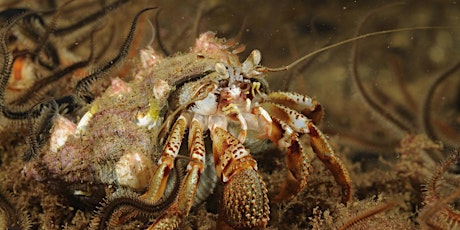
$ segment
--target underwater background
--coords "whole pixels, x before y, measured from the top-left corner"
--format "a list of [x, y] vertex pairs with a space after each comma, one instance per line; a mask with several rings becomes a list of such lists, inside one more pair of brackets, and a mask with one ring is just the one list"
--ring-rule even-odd
[[[133, 0], [111, 10], [77, 29], [72, 29], [65, 41], [58, 39], [49, 40], [57, 47], [65, 47], [71, 57], [62, 57], [62, 66], [68, 60], [86, 59], [93, 47], [96, 58], [76, 75], [91, 72], [116, 54], [125, 38], [134, 15], [144, 7], [158, 6], [160, 10], [148, 13], [148, 20], [143, 21], [136, 32], [136, 43], [121, 67], [116, 67], [120, 75], [131, 75], [136, 66], [139, 50], [149, 45], [170, 55], [178, 55], [189, 51], [198, 35], [207, 31], [216, 32], [217, 36], [245, 45], [245, 50], [238, 55], [242, 62], [254, 48], [262, 52], [262, 65], [269, 67], [286, 66], [305, 55], [332, 44], [364, 34], [387, 31], [381, 34], [369, 36], [316, 54], [286, 71], [269, 74], [266, 79], [272, 91], [280, 90], [296, 92], [315, 98], [325, 110], [325, 116], [319, 128], [326, 134], [331, 145], [350, 172], [354, 192], [352, 202], [346, 205], [340, 202], [341, 191], [331, 174], [318, 159], [312, 161], [313, 169], [305, 189], [292, 199], [279, 204], [272, 204], [268, 229], [460, 229], [460, 181], [458, 168], [460, 140], [460, 6], [454, 1], [408, 1], [402, 2], [376, 1], [218, 1], [157, 1]], [[107, 193], [113, 192], [114, 188], [80, 183], [70, 184], [55, 180], [42, 180], [26, 175], [24, 155], [30, 148], [28, 141], [28, 120], [12, 121], [2, 116], [0, 120], [0, 224], [16, 226], [21, 229], [87, 229], [93, 215]], [[31, 9], [40, 13], [46, 26], [53, 22], [56, 9], [60, 9], [55, 28], [63, 28], [117, 1], [74, 1], [61, 8], [65, 1], [18, 1], [0, 0], [0, 11], [11, 9]], [[270, 195], [276, 194], [286, 175], [285, 154], [267, 141], [260, 152], [252, 152]], [[194, 207], [178, 229], [212, 229], [216, 227], [222, 185], [218, 185], [210, 196]], [[78, 77], [70, 75], [67, 80], [57, 82], [46, 96], [63, 95], [71, 90]], [[148, 227], [149, 220], [136, 219], [120, 225], [115, 229], [135, 229]], [[9, 43], [28, 48], [28, 40], [15, 34], [8, 37]], [[5, 92], [6, 103], [17, 98], [17, 92], [10, 87]], [[41, 98], [31, 98], [27, 105], [39, 103], [45, 96]], [[40, 155], [29, 160], [38, 165], [41, 160]], [[12, 219], [24, 223], [19, 225], [11, 225]], [[3, 14], [1, 19], [4, 25], [8, 15]], [[411, 28], [404, 31], [393, 31], [402, 28]], [[26, 82], [24, 88], [33, 87]], [[91, 191], [82, 195], [82, 191]]]

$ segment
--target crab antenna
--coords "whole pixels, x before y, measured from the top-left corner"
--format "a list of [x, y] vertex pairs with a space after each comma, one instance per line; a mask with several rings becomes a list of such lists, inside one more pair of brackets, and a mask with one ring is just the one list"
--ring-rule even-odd
[[357, 37], [350, 38], [343, 41], [326, 46], [310, 53], [300, 58], [288, 65], [281, 67], [276, 68], [262, 67], [259, 68], [260, 71], [273, 72], [277, 72], [289, 70], [298, 64], [315, 55], [330, 49], [344, 45], [355, 41], [374, 36], [393, 33], [408, 31], [436, 29], [440, 30], [456, 28], [460, 28], [455, 26], [421, 26], [419, 27], [401, 28], [397, 29], [373, 32], [357, 36]]

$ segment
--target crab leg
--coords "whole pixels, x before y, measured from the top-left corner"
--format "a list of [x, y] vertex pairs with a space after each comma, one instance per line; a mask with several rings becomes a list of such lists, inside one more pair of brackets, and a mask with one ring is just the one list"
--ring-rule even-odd
[[238, 140], [243, 143], [244, 143], [245, 139], [246, 139], [248, 126], [247, 123], [239, 109], [236, 104], [230, 104], [222, 109], [222, 110], [226, 115], [235, 114], [236, 117], [240, 124], [241, 131], [238, 137]]
[[150, 229], [176, 229], [181, 221], [183, 217], [187, 216], [192, 206], [199, 182], [200, 176], [204, 169], [205, 161], [205, 153], [204, 140], [202, 126], [199, 120], [193, 117], [191, 124], [189, 135], [189, 147], [191, 160], [187, 167], [187, 173], [184, 179], [178, 195], [177, 200], [162, 216], [157, 219], [153, 225], [148, 228]]
[[299, 192], [306, 186], [308, 178], [312, 171], [311, 160], [314, 156], [313, 153], [307, 151], [308, 149], [303, 146], [302, 142], [299, 141], [298, 133], [294, 132], [287, 124], [276, 118], [272, 124], [272, 132], [269, 137], [271, 141], [283, 149], [287, 149], [286, 154], [286, 164], [290, 171], [286, 180], [280, 188], [279, 192], [272, 200], [273, 202], [278, 203], [288, 199]]
[[311, 122], [307, 124], [310, 131], [309, 135], [312, 148], [316, 155], [323, 163], [332, 173], [336, 181], [342, 188], [342, 203], [346, 203], [350, 201], [352, 197], [352, 188], [350, 176], [348, 171], [340, 159], [336, 155], [326, 140], [324, 134]]
[[160, 199], [163, 194], [166, 187], [167, 180], [170, 172], [174, 166], [174, 160], [178, 154], [182, 141], [184, 134], [188, 124], [188, 120], [182, 113], [177, 119], [165, 144], [163, 148], [162, 154], [158, 164], [159, 165], [154, 174], [149, 185], [147, 192], [142, 195], [142, 198], [147, 200], [151, 202], [156, 202]]
[[[304, 176], [308, 175], [306, 168], [297, 168], [300, 167], [305, 167], [309, 161], [308, 155], [304, 151], [298, 139], [297, 134], [290, 134], [294, 133], [309, 134], [310, 142], [313, 150], [318, 157], [333, 175], [336, 181], [342, 188], [342, 202], [346, 203], [351, 200], [352, 193], [351, 180], [347, 170], [339, 158], [337, 157], [324, 136], [319, 129], [315, 126], [313, 122], [304, 115], [294, 110], [281, 105], [269, 102], [261, 103], [261, 107], [266, 110], [279, 125], [273, 125], [274, 132], [272, 132], [270, 139], [279, 146], [288, 148], [287, 162], [293, 177], [298, 181], [299, 186], [305, 186], [306, 177]], [[292, 139], [292, 143], [288, 143], [289, 135]], [[298, 159], [302, 164], [295, 163]], [[294, 172], [300, 172], [299, 176]], [[287, 146], [283, 146], [283, 144], [287, 144]]]
[[304, 115], [311, 119], [314, 124], [318, 124], [321, 120], [323, 116], [323, 112], [322, 107], [317, 101], [311, 98], [304, 95], [299, 94], [292, 92], [273, 92], [268, 94], [267, 99], [271, 102], [282, 105], [300, 112]]
[[227, 131], [220, 127], [211, 127], [211, 137], [213, 141], [213, 150], [216, 172], [221, 180], [225, 185], [222, 197], [221, 208], [219, 215], [219, 224], [223, 224], [222, 221], [231, 226], [238, 229], [265, 228], [269, 218], [269, 207], [266, 187], [261, 177], [257, 172], [257, 166], [256, 162], [241, 142]]

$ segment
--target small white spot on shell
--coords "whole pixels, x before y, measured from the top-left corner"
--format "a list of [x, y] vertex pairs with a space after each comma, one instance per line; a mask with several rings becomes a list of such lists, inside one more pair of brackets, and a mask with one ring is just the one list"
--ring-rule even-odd
[[146, 49], [142, 49], [140, 52], [141, 67], [145, 69], [152, 68], [155, 64], [161, 60], [161, 58], [150, 46]]
[[148, 157], [143, 154], [136, 152], [130, 152], [132, 153], [127, 153], [120, 158], [115, 167], [117, 177], [117, 181], [119, 185], [125, 186], [130, 188], [134, 190], [141, 190], [145, 188], [148, 184], [152, 176], [154, 169], [153, 163]]
[[69, 136], [75, 133], [76, 127], [76, 125], [71, 121], [64, 117], [60, 115], [57, 115], [55, 123], [51, 132], [50, 143], [50, 150], [55, 153], [65, 144]]
[[157, 79], [154, 83], [153, 88], [154, 97], [159, 100], [161, 100], [168, 96], [171, 89], [171, 87], [166, 81], [161, 79]]
[[127, 83], [120, 79], [121, 78], [116, 77], [111, 80], [110, 92], [109, 92], [111, 96], [116, 96], [114, 95], [120, 96], [125, 94], [131, 91], [132, 90], [131, 87], [129, 87]]
[[136, 117], [136, 123], [137, 125], [143, 127], [147, 127], [149, 131], [150, 130], [159, 126], [160, 124], [161, 126], [162, 119], [158, 118], [155, 118], [151, 116], [148, 115], [150, 114], [146, 114], [139, 112]]
[[77, 127], [76, 128], [75, 133], [76, 135], [80, 135], [85, 131], [86, 131], [90, 120], [92, 119], [93, 115], [94, 114], [90, 111], [89, 111], [84, 114], [84, 115], [80, 120]]

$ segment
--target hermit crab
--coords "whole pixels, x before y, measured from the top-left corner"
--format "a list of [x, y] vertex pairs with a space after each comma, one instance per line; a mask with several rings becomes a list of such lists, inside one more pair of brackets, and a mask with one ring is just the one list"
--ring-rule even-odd
[[[342, 203], [349, 202], [352, 196], [351, 182], [347, 170], [330, 146], [325, 136], [317, 127], [323, 116], [323, 110], [320, 104], [310, 97], [291, 92], [271, 92], [264, 77], [271, 70], [261, 65], [261, 53], [255, 49], [244, 62], [240, 62], [237, 55], [239, 48], [233, 43], [218, 38], [211, 32], [201, 34], [189, 53], [164, 58], [151, 48], [140, 50], [140, 60], [132, 81], [128, 82], [113, 77], [109, 86], [102, 94], [96, 96], [93, 87], [113, 65], [123, 59], [132, 42], [137, 21], [143, 12], [154, 9], [149, 7], [139, 12], [133, 20], [129, 34], [121, 48], [120, 54], [93, 73], [79, 80], [70, 95], [41, 102], [27, 108], [15, 108], [5, 103], [5, 91], [13, 65], [18, 59], [9, 52], [6, 37], [10, 30], [19, 21], [30, 16], [32, 12], [22, 11], [7, 20], [2, 31], [1, 51], [3, 59], [1, 85], [1, 112], [6, 119], [29, 119], [30, 124], [28, 141], [31, 147], [25, 158], [29, 162], [24, 166], [23, 175], [42, 181], [56, 181], [67, 184], [107, 184], [127, 188], [134, 191], [145, 191], [141, 196], [129, 195], [127, 199], [164, 209], [159, 218], [152, 224], [152, 228], [176, 228], [182, 219], [188, 215], [197, 191], [201, 175], [206, 167], [215, 167], [216, 175], [224, 186], [220, 209], [220, 222], [236, 228], [264, 228], [269, 220], [269, 201], [266, 186], [258, 172], [257, 164], [245, 143], [268, 139], [285, 152], [289, 174], [275, 200], [282, 201], [303, 190], [311, 173], [312, 153], [306, 149], [311, 147], [315, 154], [333, 174], [337, 183], [342, 187]], [[173, 170], [181, 148], [185, 149], [189, 154], [185, 177], [172, 193], [178, 197], [162, 199], [168, 184], [168, 177]], [[104, 209], [114, 203], [114, 209], [133, 210], [139, 207], [131, 203], [117, 204], [124, 196], [120, 195], [116, 198], [108, 199], [106, 206], [102, 207], [92, 222], [92, 227], [100, 228], [108, 224], [114, 211], [107, 217]], [[75, 123], [62, 115], [83, 110], [88, 110]], [[73, 189], [74, 195], [91, 195], [91, 190]], [[213, 165], [205, 163], [206, 154], [213, 154]], [[306, 134], [309, 138], [310, 146], [306, 146], [300, 138]], [[208, 139], [212, 141], [212, 151], [204, 146]], [[189, 141], [187, 145], [182, 143], [185, 138]], [[64, 70], [71, 72], [78, 67]]]
[[[317, 102], [309, 97], [290, 92], [270, 92], [262, 77], [266, 69], [260, 65], [261, 53], [255, 49], [244, 62], [240, 63], [235, 55], [228, 50], [229, 45], [222, 40], [215, 38], [214, 33], [204, 33], [198, 38], [192, 51], [188, 54], [176, 57], [162, 59], [151, 50], [142, 62], [150, 66], [139, 70], [137, 78], [144, 81], [151, 76], [168, 76], [154, 79], [156, 86], [153, 91], [158, 92], [162, 90], [167, 92], [153, 97], [158, 101], [165, 100], [165, 94], [171, 104], [159, 131], [167, 130], [158, 167], [153, 176], [148, 190], [142, 197], [149, 200], [156, 201], [162, 196], [169, 173], [172, 169], [174, 160], [178, 154], [186, 131], [188, 129], [188, 149], [191, 160], [187, 167], [187, 171], [176, 201], [154, 225], [168, 227], [177, 226], [179, 219], [189, 212], [205, 164], [205, 133], [209, 132], [216, 172], [224, 187], [221, 205], [221, 218], [233, 227], [240, 228], [265, 227], [268, 221], [269, 203], [264, 182], [257, 172], [257, 164], [244, 144], [249, 138], [270, 140], [286, 152], [286, 159], [290, 174], [281, 191], [276, 199], [283, 200], [298, 192], [306, 186], [311, 168], [310, 162], [313, 157], [308, 154], [304, 145], [299, 139], [304, 133], [309, 136], [312, 149], [334, 175], [337, 182], [343, 189], [342, 199], [344, 203], [351, 199], [351, 182], [346, 169], [329, 145], [325, 137], [315, 125], [322, 119], [322, 108]], [[145, 111], [138, 118], [138, 124], [149, 127], [156, 126], [158, 121], [156, 114]], [[175, 79], [177, 76], [186, 77], [187, 83], [177, 84], [185, 79]], [[156, 104], [150, 103], [149, 111], [155, 110]]]

